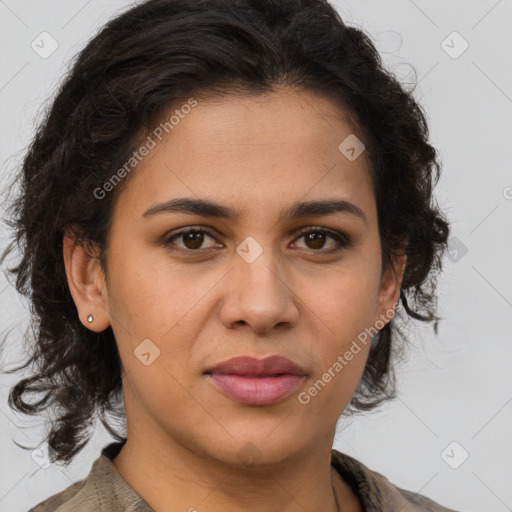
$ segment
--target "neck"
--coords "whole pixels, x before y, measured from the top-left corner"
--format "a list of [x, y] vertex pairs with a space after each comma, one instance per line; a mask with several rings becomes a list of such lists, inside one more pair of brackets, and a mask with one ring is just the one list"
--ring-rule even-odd
[[[290, 512], [300, 510], [321, 510], [327, 512], [351, 512], [360, 511], [358, 500], [330, 464], [331, 444], [291, 456], [284, 460], [248, 466], [223, 462], [188, 448], [164, 436], [144, 436], [140, 438], [135, 434], [129, 436], [121, 451], [113, 461], [115, 468], [127, 482], [146, 502], [155, 512], [168, 510], [170, 502], [173, 509], [233, 512], [241, 510], [249, 512]], [[141, 442], [149, 438], [152, 444]]]

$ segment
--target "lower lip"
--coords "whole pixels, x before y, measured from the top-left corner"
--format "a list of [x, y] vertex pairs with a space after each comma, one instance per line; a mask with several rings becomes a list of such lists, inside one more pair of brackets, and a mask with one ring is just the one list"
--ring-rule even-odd
[[267, 405], [277, 403], [292, 394], [306, 377], [292, 374], [269, 377], [245, 377], [237, 375], [215, 374], [208, 374], [211, 381], [221, 392], [240, 403], [252, 405]]

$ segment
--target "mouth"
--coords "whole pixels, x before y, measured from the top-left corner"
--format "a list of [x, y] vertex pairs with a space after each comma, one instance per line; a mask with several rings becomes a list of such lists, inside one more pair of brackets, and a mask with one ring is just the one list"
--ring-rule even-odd
[[248, 356], [229, 359], [205, 372], [214, 387], [228, 397], [240, 403], [247, 405], [268, 405], [280, 402], [289, 396], [296, 390], [306, 377], [306, 373], [299, 365], [288, 359], [280, 356], [271, 356], [261, 360]]

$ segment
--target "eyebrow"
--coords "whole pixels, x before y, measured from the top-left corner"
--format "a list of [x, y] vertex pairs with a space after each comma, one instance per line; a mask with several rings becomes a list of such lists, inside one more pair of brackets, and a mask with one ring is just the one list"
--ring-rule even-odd
[[[244, 210], [227, 207], [205, 199], [187, 198], [177, 198], [166, 202], [158, 204], [145, 211], [142, 217], [147, 218], [160, 214], [167, 213], [180, 213], [226, 219], [238, 219], [243, 214]], [[327, 199], [322, 200], [294, 203], [280, 215], [280, 220], [286, 218], [295, 219], [310, 216], [331, 215], [337, 213], [346, 213], [358, 217], [368, 226], [368, 219], [360, 207], [348, 201], [340, 199]]]

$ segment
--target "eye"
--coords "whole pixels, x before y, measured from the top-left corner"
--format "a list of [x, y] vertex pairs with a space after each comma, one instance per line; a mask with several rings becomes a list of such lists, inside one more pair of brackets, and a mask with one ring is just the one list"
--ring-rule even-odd
[[[341, 233], [329, 229], [318, 227], [311, 227], [302, 230], [296, 240], [304, 239], [306, 245], [305, 249], [310, 249], [314, 252], [319, 252], [327, 254], [339, 251], [351, 245], [350, 239]], [[198, 252], [215, 248], [215, 243], [209, 247], [202, 247], [207, 238], [215, 240], [214, 236], [204, 229], [190, 228], [176, 233], [171, 236], [166, 238], [163, 243], [166, 248], [170, 250]], [[329, 239], [334, 242], [334, 247], [328, 250], [323, 250], [326, 244]], [[182, 246], [175, 243], [175, 240], [181, 240]]]
[[335, 241], [334, 248], [322, 251], [324, 253], [331, 253], [336, 252], [351, 245], [350, 240], [344, 235], [338, 232], [329, 229], [318, 227], [311, 227], [313, 228], [308, 228], [300, 232], [297, 240], [303, 238], [306, 244], [307, 244], [306, 249], [313, 249], [315, 253], [324, 248], [326, 242], [329, 238]]
[[[201, 247], [205, 239], [205, 236], [214, 240], [214, 237], [207, 231], [200, 229], [194, 228], [184, 230], [177, 233], [168, 238], [164, 241], [164, 245], [168, 248], [172, 250], [186, 250], [196, 251], [199, 249], [205, 249]], [[172, 241], [179, 239], [184, 243], [184, 247], [179, 247], [175, 249], [169, 246], [173, 245], [177, 245]]]

